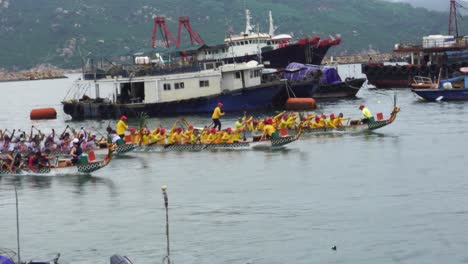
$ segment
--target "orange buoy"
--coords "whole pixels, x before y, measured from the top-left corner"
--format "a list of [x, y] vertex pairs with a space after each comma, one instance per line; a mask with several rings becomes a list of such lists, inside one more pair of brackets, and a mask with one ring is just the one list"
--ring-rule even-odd
[[316, 101], [312, 98], [289, 98], [286, 103], [285, 105], [287, 110], [297, 110], [295, 111], [302, 110], [315, 110], [316, 106]]
[[53, 108], [41, 108], [39, 109], [35, 109], [31, 110], [30, 117], [31, 120], [50, 119], [56, 119], [57, 115], [57, 113], [55, 109]]

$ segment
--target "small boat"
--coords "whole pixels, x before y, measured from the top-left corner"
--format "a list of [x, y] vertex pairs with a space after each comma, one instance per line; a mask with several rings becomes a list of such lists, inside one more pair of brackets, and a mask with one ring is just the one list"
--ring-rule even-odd
[[232, 143], [210, 144], [174, 144], [158, 145], [156, 144], [144, 146], [135, 151], [142, 152], [155, 152], [178, 151], [191, 151], [214, 150], [260, 150], [275, 149], [280, 148], [295, 141], [299, 139], [301, 133], [296, 133], [296, 135], [281, 136], [273, 139], [258, 141], [243, 141]]
[[101, 160], [95, 160], [89, 159], [85, 155], [81, 161], [75, 165], [68, 165], [66, 164], [69, 159], [63, 158], [58, 156], [53, 160], [53, 164], [48, 167], [39, 168], [37, 171], [33, 171], [26, 167], [15, 170], [17, 171], [12, 172], [6, 169], [0, 169], [0, 175], [15, 175], [19, 176], [26, 175], [48, 175], [52, 176], [63, 175], [89, 174], [105, 167], [109, 164], [113, 157], [114, 148], [111, 146], [108, 150], [108, 154]]
[[336, 68], [331, 66], [324, 66], [305, 64], [293, 62], [287, 65], [286, 69], [282, 72], [281, 77], [290, 81], [293, 83], [299, 81], [303, 81], [308, 80], [315, 81], [317, 87], [315, 88], [310, 96], [306, 95], [298, 95], [298, 97], [312, 97], [315, 99], [328, 99], [333, 98], [354, 97], [360, 89], [367, 79], [363, 78], [347, 78], [343, 81], [341, 77], [340, 77]]
[[412, 89], [412, 91], [420, 97], [428, 101], [464, 101], [468, 100], [468, 80], [467, 76], [462, 76], [458, 77], [444, 80], [441, 81], [438, 88], [426, 89]]
[[438, 84], [433, 82], [431, 78], [427, 77], [419, 76], [415, 76], [413, 79], [412, 83], [408, 86], [413, 89], [434, 89], [438, 87]]

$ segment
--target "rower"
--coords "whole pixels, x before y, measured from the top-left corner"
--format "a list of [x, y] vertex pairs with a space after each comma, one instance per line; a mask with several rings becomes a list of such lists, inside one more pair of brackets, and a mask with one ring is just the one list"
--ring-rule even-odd
[[76, 138], [72, 140], [73, 145], [70, 151], [70, 155], [72, 156], [71, 163], [74, 165], [76, 165], [80, 159], [82, 154], [82, 148], [81, 148], [79, 139]]
[[2, 169], [7, 169], [11, 172], [13, 173], [13, 168], [12, 170], [14, 163], [15, 158], [14, 155], [14, 151], [13, 149], [9, 149], [7, 153], [6, 158], [2, 160]]
[[31, 171], [36, 172], [40, 167], [39, 163], [41, 156], [41, 152], [35, 152], [35, 153], [30, 155], [28, 161], [28, 166]]
[[186, 144], [193, 144], [195, 141], [196, 140], [196, 136], [193, 134], [194, 128], [191, 124], [186, 131], [182, 134], [183, 143]]
[[50, 160], [52, 159], [51, 155], [50, 157], [51, 151], [50, 149], [46, 149], [41, 155], [41, 156], [39, 160], [39, 167], [42, 168], [47, 168], [51, 166]]
[[338, 115], [339, 116], [333, 119], [333, 125], [334, 123], [335, 127], [339, 127], [343, 126], [342, 121], [347, 120], [350, 118], [345, 118], [343, 117], [343, 113], [341, 113]]
[[320, 116], [316, 115], [318, 116], [315, 116], [315, 120], [312, 122], [311, 127], [312, 128], [323, 128], [324, 126], [324, 124], [321, 119]]
[[269, 119], [265, 120], [265, 126], [264, 126], [262, 135], [260, 139], [260, 140], [269, 139], [271, 138], [276, 131], [275, 127], [273, 125], [273, 121], [271, 118], [267, 118]]
[[149, 129], [144, 129], [143, 132], [143, 134], [141, 138], [141, 145], [148, 145], [150, 142], [150, 135], [151, 133]]
[[159, 133], [155, 134], [152, 139], [152, 143], [154, 143], [158, 145], [165, 145], [166, 143], [165, 136], [165, 132], [166, 132], [164, 128], [160, 128], [159, 131]]
[[372, 114], [368, 108], [363, 104], [360, 104], [359, 107], [360, 110], [362, 111], [364, 118], [361, 119], [361, 123], [364, 124], [371, 123], [369, 122], [374, 122], [375, 120]]
[[228, 127], [224, 133], [223, 134], [221, 139], [223, 143], [227, 143], [230, 144], [234, 143], [234, 139], [232, 133], [232, 128]]
[[335, 116], [333, 113], [330, 116], [330, 118], [325, 119], [325, 126], [328, 128], [336, 128], [336, 126], [334, 125], [332, 120], [336, 117]]
[[216, 139], [216, 135], [217, 131], [216, 128], [212, 128], [210, 131], [210, 132], [207, 138], [206, 139], [206, 143], [209, 144], [214, 143], [215, 139]]

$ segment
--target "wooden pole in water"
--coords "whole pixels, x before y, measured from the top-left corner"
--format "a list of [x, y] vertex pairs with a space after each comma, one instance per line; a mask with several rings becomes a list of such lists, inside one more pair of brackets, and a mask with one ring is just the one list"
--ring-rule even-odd
[[162, 186], [161, 188], [163, 193], [165, 209], [166, 211], [166, 228], [167, 250], [165, 259], [167, 259], [167, 263], [169, 264], [171, 263], [170, 258], [170, 248], [169, 231], [169, 227], [168, 208], [168, 198], [166, 190], [167, 188], [166, 186]]
[[18, 259], [18, 263], [21, 263], [20, 251], [20, 247], [19, 226], [19, 213], [18, 198], [16, 184], [14, 187], [15, 192], [16, 208], [16, 216], [17, 234], [17, 243]]

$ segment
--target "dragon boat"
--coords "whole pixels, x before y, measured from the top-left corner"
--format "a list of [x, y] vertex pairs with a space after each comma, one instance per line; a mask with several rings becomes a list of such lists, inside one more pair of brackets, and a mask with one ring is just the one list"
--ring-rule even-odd
[[[357, 133], [361, 132], [372, 131], [386, 126], [394, 122], [396, 118], [397, 114], [400, 110], [400, 107], [394, 106], [389, 118], [387, 119], [378, 120], [371, 122], [363, 124], [358, 120], [353, 120], [347, 125], [335, 128], [312, 128], [306, 127], [308, 128], [302, 128], [302, 133], [307, 134], [318, 134], [338, 132], [346, 132]], [[293, 134], [298, 130], [290, 130], [289, 134]]]
[[[328, 127], [318, 128], [302, 127], [299, 129], [296, 128], [292, 129], [281, 129], [283, 134], [296, 135], [299, 131], [305, 135], [322, 134], [326, 134], [340, 132], [358, 133], [372, 131], [389, 125], [394, 122], [400, 109], [395, 103], [393, 109], [388, 119], [383, 119], [383, 115], [375, 121], [363, 124], [358, 120], [352, 120], [346, 125], [340, 127], [334, 128]], [[240, 132], [242, 136], [247, 137], [252, 137], [252, 131], [246, 131], [244, 132]]]
[[136, 149], [137, 152], [155, 152], [178, 151], [192, 151], [215, 150], [261, 150], [276, 149], [281, 148], [299, 139], [301, 132], [295, 134], [297, 135], [280, 136], [271, 139], [258, 141], [242, 141], [231, 143], [209, 144], [164, 144], [166, 145], [151, 144], [146, 146], [142, 146]]
[[105, 167], [110, 163], [113, 157], [114, 147], [109, 147], [107, 156], [100, 160], [88, 160], [88, 158], [81, 160], [78, 164], [74, 165], [65, 165], [68, 159], [62, 158], [58, 156], [52, 160], [51, 165], [47, 167], [40, 168], [34, 171], [25, 166], [12, 172], [6, 169], [0, 169], [0, 175], [13, 175], [17, 176], [30, 175], [58, 176], [62, 175], [66, 175], [89, 174]]
[[[138, 145], [137, 143], [124, 143], [126, 144], [117, 145], [114, 150], [113, 155], [114, 156], [125, 154], [132, 151], [139, 146]], [[93, 151], [97, 156], [104, 156], [108, 154], [108, 147], [106, 144], [106, 147], [98, 147], [91, 149], [85, 149], [84, 148], [83, 153], [88, 154]], [[69, 156], [69, 151], [55, 150], [53, 151], [52, 151], [50, 155], [52, 156], [67, 157]], [[20, 154], [24, 157], [28, 156], [31, 152], [20, 152]], [[4, 157], [3, 153], [0, 153], [0, 158]]]

